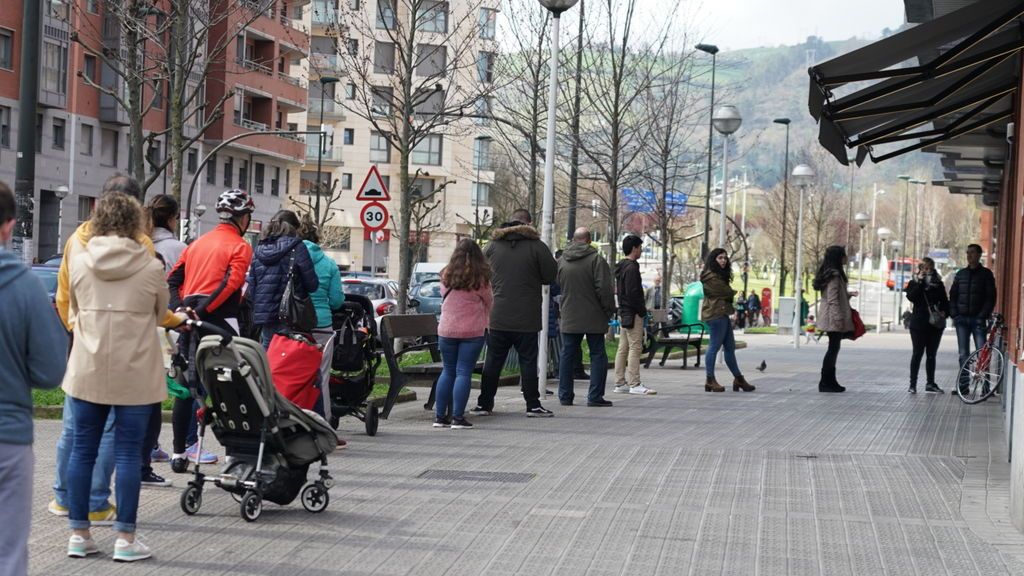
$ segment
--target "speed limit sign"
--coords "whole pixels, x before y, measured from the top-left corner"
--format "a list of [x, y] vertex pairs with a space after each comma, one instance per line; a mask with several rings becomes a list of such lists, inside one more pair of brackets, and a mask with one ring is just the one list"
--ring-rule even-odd
[[364, 205], [360, 214], [360, 219], [365, 229], [372, 231], [381, 230], [387, 226], [389, 219], [389, 214], [386, 207], [382, 204], [378, 202], [371, 202]]

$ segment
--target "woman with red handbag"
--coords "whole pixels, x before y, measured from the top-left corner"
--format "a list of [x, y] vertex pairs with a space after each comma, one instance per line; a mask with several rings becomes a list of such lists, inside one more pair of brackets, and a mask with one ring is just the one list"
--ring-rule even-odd
[[852, 334], [855, 329], [852, 310], [849, 301], [850, 297], [857, 296], [857, 291], [848, 291], [848, 279], [845, 273], [847, 258], [844, 247], [835, 245], [827, 248], [821, 265], [813, 282], [814, 289], [822, 294], [822, 303], [819, 309], [817, 329], [827, 334], [828, 340], [828, 348], [823, 359], [819, 384], [819, 392], [829, 393], [844, 392], [845, 388], [838, 383], [836, 376], [836, 364], [842, 340]]

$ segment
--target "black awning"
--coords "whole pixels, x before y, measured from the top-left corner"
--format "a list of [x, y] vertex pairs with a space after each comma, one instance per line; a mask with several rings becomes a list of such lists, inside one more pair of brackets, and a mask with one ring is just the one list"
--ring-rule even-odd
[[[924, 148], [1012, 118], [1020, 68], [1019, 53], [1024, 47], [1020, 19], [1024, 12], [1024, 0], [984, 0], [810, 68], [811, 81], [808, 102], [810, 113], [820, 125], [818, 141], [843, 164], [848, 164], [848, 148], [856, 149], [856, 161], [860, 165], [868, 156], [876, 163], [907, 152]], [[919, 64], [897, 67], [916, 57]]]

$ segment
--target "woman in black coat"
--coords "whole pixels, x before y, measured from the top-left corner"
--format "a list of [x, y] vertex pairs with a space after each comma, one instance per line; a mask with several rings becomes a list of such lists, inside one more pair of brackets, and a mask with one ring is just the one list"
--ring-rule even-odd
[[[949, 311], [949, 301], [941, 278], [935, 270], [934, 262], [930, 257], [923, 258], [913, 279], [907, 286], [907, 297], [913, 305], [909, 328], [913, 346], [910, 367], [910, 379], [909, 392], [915, 395], [921, 359], [926, 354], [926, 372], [927, 380], [925, 392], [944, 393], [935, 382], [936, 355], [945, 326], [945, 320]], [[943, 320], [941, 326], [936, 326], [931, 323], [932, 311], [940, 312]]]

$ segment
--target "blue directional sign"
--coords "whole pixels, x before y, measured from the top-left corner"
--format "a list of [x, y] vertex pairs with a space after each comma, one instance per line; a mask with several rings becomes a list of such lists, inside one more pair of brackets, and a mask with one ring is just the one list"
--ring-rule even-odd
[[[658, 211], [658, 194], [653, 191], [628, 188], [624, 188], [621, 192], [620, 196], [622, 204], [627, 212], [634, 213], [650, 214]], [[667, 202], [666, 208], [671, 216], [675, 217], [686, 213], [686, 203], [688, 199], [688, 194], [675, 191], [669, 191], [666, 198]]]

